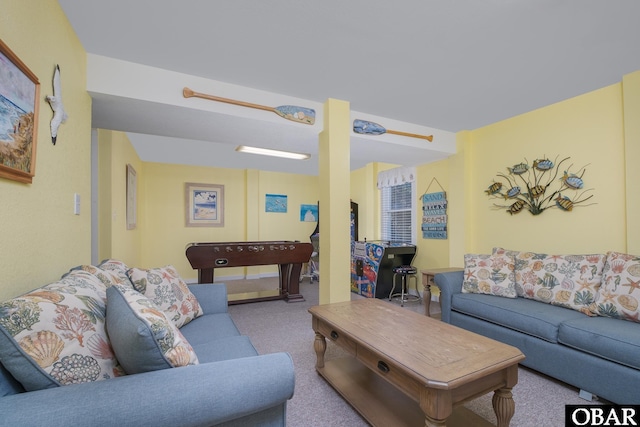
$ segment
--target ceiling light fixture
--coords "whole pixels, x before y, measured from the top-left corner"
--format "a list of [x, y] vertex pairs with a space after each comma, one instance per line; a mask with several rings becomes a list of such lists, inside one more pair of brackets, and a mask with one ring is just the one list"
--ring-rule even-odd
[[304, 153], [299, 153], [284, 151], [261, 148], [241, 145], [236, 147], [235, 151], [253, 154], [265, 155], [285, 158], [299, 160], [305, 160], [310, 158], [312, 155]]

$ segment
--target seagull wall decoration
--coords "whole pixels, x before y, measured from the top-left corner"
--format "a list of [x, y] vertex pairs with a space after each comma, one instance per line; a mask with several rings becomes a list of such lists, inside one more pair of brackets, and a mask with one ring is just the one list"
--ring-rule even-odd
[[53, 78], [53, 96], [46, 96], [46, 99], [49, 103], [54, 113], [53, 117], [50, 124], [52, 141], [53, 145], [56, 144], [58, 129], [61, 123], [65, 122], [68, 117], [64, 109], [62, 101], [62, 94], [60, 74], [60, 69], [59, 64], [55, 66]]

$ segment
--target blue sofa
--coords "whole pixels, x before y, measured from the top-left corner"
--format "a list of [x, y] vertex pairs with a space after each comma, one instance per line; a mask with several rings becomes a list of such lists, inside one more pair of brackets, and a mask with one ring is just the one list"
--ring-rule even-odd
[[616, 404], [640, 404], [640, 323], [605, 317], [590, 317], [578, 311], [525, 298], [508, 298], [492, 295], [462, 292], [464, 272], [456, 271], [436, 275], [433, 280], [440, 290], [441, 317], [442, 321], [519, 348], [526, 357], [521, 364]]
[[[241, 335], [227, 311], [227, 292], [224, 284], [189, 285], [190, 290], [196, 297], [204, 314], [181, 327], [180, 331], [198, 356], [199, 364], [115, 377], [103, 380], [51, 387], [30, 392], [0, 363], [0, 424], [9, 426], [119, 426], [130, 425], [155, 427], [196, 426], [284, 426], [286, 422], [286, 403], [294, 394], [294, 367], [290, 355], [286, 353], [259, 355], [247, 337]], [[105, 318], [110, 313], [107, 305]], [[4, 314], [0, 305], [0, 317]], [[8, 334], [0, 327], [0, 333]]]

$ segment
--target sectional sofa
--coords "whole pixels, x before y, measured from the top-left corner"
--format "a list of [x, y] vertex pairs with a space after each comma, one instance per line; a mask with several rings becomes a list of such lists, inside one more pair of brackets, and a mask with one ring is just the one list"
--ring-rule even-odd
[[167, 426], [284, 426], [286, 421], [286, 403], [294, 394], [294, 369], [291, 357], [286, 353], [259, 355], [247, 337], [241, 335], [227, 312], [227, 289], [223, 284], [186, 285], [171, 266], [155, 269], [131, 269], [117, 260], [108, 260], [97, 266], [81, 266], [64, 275], [62, 279], [0, 304], [0, 424], [15, 426]]
[[640, 298], [640, 257], [614, 252], [606, 254], [578, 255], [551, 255], [494, 248], [491, 255], [465, 255], [465, 270], [435, 275], [434, 281], [441, 293], [442, 320], [446, 322], [514, 346], [520, 349], [526, 357], [522, 364], [580, 389], [583, 397], [594, 395], [616, 404], [640, 404], [640, 329], [638, 305]]

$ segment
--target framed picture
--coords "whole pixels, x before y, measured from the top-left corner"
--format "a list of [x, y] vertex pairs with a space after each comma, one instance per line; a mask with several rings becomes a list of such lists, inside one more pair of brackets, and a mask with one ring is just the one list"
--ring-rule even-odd
[[305, 222], [318, 222], [318, 204], [313, 205], [309, 204], [301, 204], [300, 209], [300, 221]]
[[271, 194], [265, 194], [265, 212], [287, 213], [287, 195]]
[[186, 227], [224, 227], [224, 186], [215, 184], [185, 183], [185, 195]]
[[37, 78], [15, 54], [0, 39], [0, 177], [31, 184], [35, 173], [39, 95], [40, 86]]
[[129, 164], [127, 164], [126, 169], [126, 221], [128, 230], [136, 228], [137, 216], [137, 178], [135, 169]]

